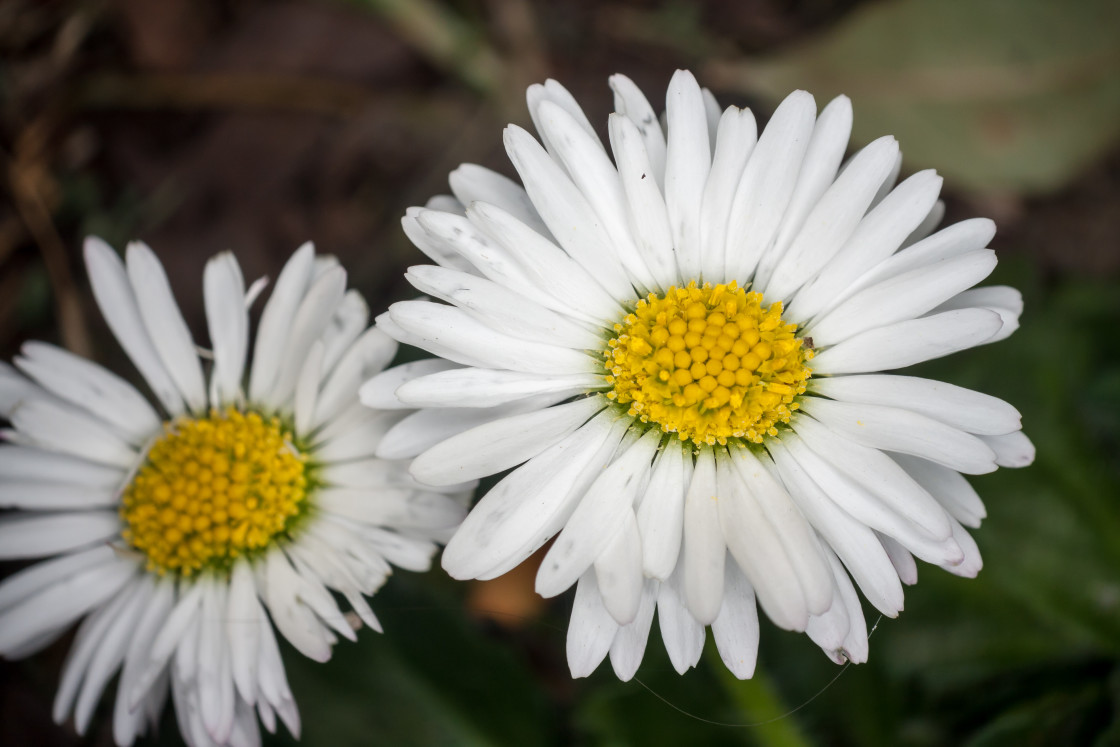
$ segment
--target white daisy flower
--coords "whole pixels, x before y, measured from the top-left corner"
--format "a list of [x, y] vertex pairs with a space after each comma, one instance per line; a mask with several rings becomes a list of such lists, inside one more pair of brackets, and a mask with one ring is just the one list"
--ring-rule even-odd
[[509, 571], [556, 535], [535, 579], [537, 592], [550, 598], [577, 584], [567, 645], [572, 675], [585, 677], [609, 654], [617, 676], [628, 680], [641, 662], [655, 608], [670, 659], [681, 673], [697, 663], [708, 625], [726, 665], [740, 679], [753, 674], [759, 631], [756, 604], [781, 628], [806, 632], [836, 662], [866, 660], [868, 631], [855, 587], [884, 615], [894, 617], [903, 607], [902, 584], [916, 581], [914, 556], [965, 577], [978, 573], [981, 557], [965, 528], [978, 526], [985, 507], [962, 475], [1030, 464], [1034, 453], [1013, 407], [993, 397], [920, 377], [880, 374], [1005, 337], [1016, 328], [1022, 297], [1007, 286], [968, 290], [994, 269], [991, 220], [969, 220], [931, 234], [942, 214], [939, 176], [925, 170], [895, 185], [901, 158], [894, 138], [878, 139], [841, 165], [853, 120], [848, 98], [836, 98], [818, 116], [812, 96], [799, 90], [783, 101], [760, 136], [750, 110], [720, 109], [688, 72], [677, 72], [668, 89], [664, 125], [631, 80], [616, 74], [608, 151], [571, 95], [554, 80], [528, 89], [528, 104], [541, 141], [515, 125], [505, 129], [506, 150], [525, 187], [473, 164], [451, 173], [452, 196], [409, 211], [402, 223], [411, 240], [436, 263], [407, 271], [413, 286], [438, 299], [398, 302], [377, 322], [389, 335], [442, 357], [391, 369], [364, 385], [361, 400], [372, 407], [424, 407], [392, 427], [378, 449], [385, 458], [414, 457], [412, 475], [436, 486], [512, 470], [478, 502], [444, 551], [443, 566], [456, 579], [489, 579]]
[[[0, 362], [0, 415], [12, 423], [0, 452], [0, 507], [13, 510], [0, 519], [0, 559], [43, 559], [0, 583], [0, 654], [13, 659], [42, 649], [84, 616], [62, 673], [53, 713], [59, 723], [73, 713], [78, 733], [85, 732], [105, 684], [120, 670], [113, 721], [115, 742], [126, 746], [155, 724], [170, 690], [184, 739], [190, 745], [252, 745], [261, 742], [254, 710], [270, 732], [278, 718], [298, 737], [300, 717], [288, 686], [273, 626], [303, 655], [324, 662], [339, 636], [353, 640], [360, 623], [381, 630], [365, 598], [382, 586], [393, 565], [418, 572], [427, 569], [437, 546], [462, 519], [468, 486], [423, 487], [407, 475], [406, 464], [373, 456], [381, 438], [406, 412], [378, 412], [358, 406], [358, 385], [392, 359], [397, 344], [375, 328], [367, 328], [368, 308], [359, 293], [346, 290], [346, 274], [333, 258], [317, 257], [308, 243], [283, 268], [260, 319], [247, 389], [243, 389], [250, 333], [249, 306], [263, 284], [246, 290], [238, 263], [229, 252], [211, 258], [204, 273], [204, 296], [212, 354], [197, 351], [157, 257], [142, 243], [129, 244], [125, 262], [102, 240], [88, 239], [84, 250], [94, 294], [108, 325], [157, 398], [155, 406], [122, 378], [50, 344], [27, 342], [12, 368]], [[355, 614], [341, 612], [331, 591], [344, 595]], [[203, 360], [212, 359], [208, 384]]]

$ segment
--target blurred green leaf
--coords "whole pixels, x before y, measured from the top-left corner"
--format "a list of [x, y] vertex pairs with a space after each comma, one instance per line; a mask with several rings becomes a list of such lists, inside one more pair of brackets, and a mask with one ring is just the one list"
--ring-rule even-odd
[[1049, 0], [900, 0], [869, 4], [820, 37], [767, 58], [712, 63], [704, 78], [711, 84], [779, 100], [793, 89], [806, 88], [822, 101], [845, 92], [855, 103], [854, 140], [863, 144], [885, 134], [894, 134], [902, 144], [908, 169], [937, 168], [955, 187], [977, 192], [1040, 193], [1058, 188], [1114, 145], [1120, 132], [1120, 50], [1115, 37], [1120, 25], [1120, 4], [1112, 0], [1084, 0], [1072, 3]]

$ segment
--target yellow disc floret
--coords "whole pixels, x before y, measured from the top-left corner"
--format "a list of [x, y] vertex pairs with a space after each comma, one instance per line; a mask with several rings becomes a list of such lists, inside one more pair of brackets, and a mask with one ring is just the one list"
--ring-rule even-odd
[[814, 355], [795, 334], [797, 325], [783, 322], [781, 301], [764, 308], [762, 293], [745, 291], [735, 283], [698, 286], [693, 281], [685, 288], [672, 287], [663, 295], [651, 294], [613, 328], [617, 333], [604, 351], [611, 390], [606, 395], [621, 404], [629, 404], [629, 414], [699, 444], [724, 444], [731, 438], [761, 443], [765, 435], [777, 435], [776, 423], [787, 423], [798, 405], [793, 399], [804, 392], [811, 372], [805, 363]]
[[292, 443], [291, 435], [278, 419], [230, 409], [212, 413], [209, 418], [181, 419], [165, 424], [165, 433], [152, 445], [144, 462], [123, 494], [120, 512], [126, 526], [122, 536], [129, 545], [146, 556], [148, 569], [162, 574], [172, 572], [188, 576], [205, 569], [227, 569], [234, 558], [266, 548], [277, 536], [286, 533], [305, 510], [308, 485], [306, 458]]

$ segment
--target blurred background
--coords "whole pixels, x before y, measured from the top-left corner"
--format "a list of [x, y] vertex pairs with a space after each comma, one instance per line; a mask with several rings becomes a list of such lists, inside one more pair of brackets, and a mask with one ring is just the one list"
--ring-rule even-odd
[[[632, 744], [889, 745], [1120, 745], [1120, 85], [1120, 4], [1114, 0], [802, 0], [564, 0], [158, 0], [1, 0], [0, 28], [0, 351], [7, 360], [27, 338], [53, 340], [127, 373], [130, 369], [94, 309], [80, 258], [81, 237], [94, 232], [121, 249], [132, 238], [147, 240], [167, 266], [180, 304], [203, 340], [201, 272], [209, 255], [232, 248], [249, 278], [274, 274], [305, 239], [340, 258], [376, 313], [410, 294], [401, 271], [423, 259], [398, 229], [403, 210], [447, 189], [446, 173], [463, 161], [513, 174], [501, 148], [501, 127], [511, 121], [528, 126], [524, 87], [554, 76], [576, 95], [603, 136], [612, 101], [605, 79], [614, 71], [628, 74], [657, 106], [674, 68], [687, 67], [726, 104], [748, 105], [763, 122], [779, 99], [796, 87], [815, 93], [819, 107], [842, 91], [855, 103], [855, 146], [890, 132], [902, 142], [904, 173], [935, 166], [946, 178], [947, 223], [983, 214], [997, 220], [1000, 263], [992, 282], [1015, 284], [1027, 298], [1021, 330], [1008, 341], [922, 366], [918, 372], [1001, 396], [1018, 406], [1039, 453], [1034, 467], [975, 478], [990, 515], [977, 535], [987, 567], [971, 582], [925, 566], [899, 620], [881, 620], [872, 637], [870, 663], [840, 671], [807, 638], [763, 625], [758, 676], [744, 683], [728, 676], [710, 644], [698, 668], [680, 678], [669, 665], [655, 625], [637, 680], [620, 684], [605, 663], [591, 679], [571, 681], [563, 655], [570, 594], [546, 603], [531, 594], [531, 567], [491, 584], [453, 584], [438, 573], [396, 575], [373, 602], [387, 632], [338, 645], [332, 662], [319, 666], [284, 650], [308, 745], [628, 745]], [[110, 699], [84, 738], [50, 722], [50, 707], [68, 640], [26, 662], [0, 662], [0, 744], [111, 745]], [[170, 716], [151, 744], [181, 744]]]

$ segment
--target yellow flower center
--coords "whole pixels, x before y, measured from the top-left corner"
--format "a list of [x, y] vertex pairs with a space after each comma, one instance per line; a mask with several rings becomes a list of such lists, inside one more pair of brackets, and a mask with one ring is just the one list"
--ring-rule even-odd
[[745, 291], [735, 283], [697, 286], [692, 282], [686, 288], [671, 287], [663, 296], [652, 293], [615, 327], [616, 334], [603, 352], [612, 388], [607, 396], [622, 404], [629, 404], [629, 414], [697, 444], [724, 444], [732, 438], [761, 443], [765, 435], [777, 435], [776, 423], [787, 423], [798, 406], [794, 397], [804, 393], [811, 371], [805, 364], [814, 355], [795, 334], [796, 324], [783, 322], [781, 301], [764, 308], [762, 293]]
[[151, 446], [145, 461], [123, 494], [120, 514], [126, 525], [122, 535], [129, 545], [146, 556], [148, 569], [162, 575], [170, 571], [188, 576], [205, 569], [228, 570], [234, 558], [265, 549], [277, 536], [287, 533], [306, 510], [308, 479], [305, 457], [293, 444], [290, 432], [276, 418], [266, 419], [256, 413], [242, 413], [232, 408], [198, 419], [182, 419], [165, 424], [165, 433]]

